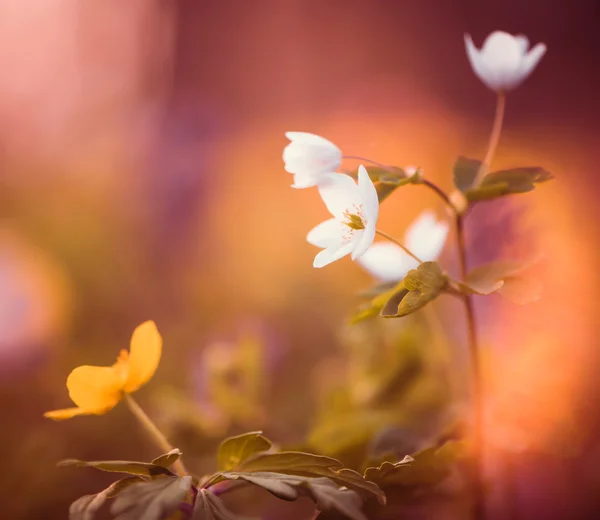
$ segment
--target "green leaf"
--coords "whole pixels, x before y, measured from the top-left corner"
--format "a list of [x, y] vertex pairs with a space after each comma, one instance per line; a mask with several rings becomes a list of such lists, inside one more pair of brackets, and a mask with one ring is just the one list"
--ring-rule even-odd
[[[418, 182], [421, 177], [421, 173], [419, 169], [410, 175], [403, 168], [392, 166], [386, 168], [374, 166], [366, 166], [367, 171], [371, 180], [375, 183], [379, 201], [381, 203], [397, 188], [405, 185]], [[358, 171], [356, 170], [349, 174], [356, 180], [358, 176]]]
[[261, 487], [282, 500], [293, 501], [301, 497], [306, 496], [312, 499], [320, 511], [336, 510], [352, 520], [368, 520], [361, 510], [361, 500], [355, 492], [345, 489], [339, 489], [331, 479], [323, 477], [308, 477], [284, 474], [273, 472], [239, 473], [223, 473], [224, 478], [231, 480], [242, 480]]
[[535, 189], [535, 185], [553, 179], [553, 176], [547, 171], [540, 167], [520, 167], [516, 168], [489, 173], [483, 179], [480, 186], [474, 189], [470, 189], [465, 193], [469, 201], [473, 202], [475, 201], [488, 200], [507, 195], [528, 192]]
[[417, 269], [409, 271], [402, 283], [403, 289], [396, 291], [385, 304], [381, 311], [381, 316], [388, 318], [393, 317], [401, 317], [416, 311], [420, 309], [439, 295], [447, 284], [447, 279], [436, 262], [424, 262], [419, 265]]
[[375, 295], [371, 301], [360, 306], [358, 310], [350, 319], [350, 324], [356, 324], [371, 318], [378, 316], [388, 301], [400, 292], [404, 295], [406, 291], [402, 282], [394, 284], [389, 288]]
[[463, 156], [460, 156], [455, 163], [453, 170], [454, 184], [461, 192], [466, 193], [471, 189], [483, 162], [476, 160], [467, 158]]
[[245, 461], [249, 458], [259, 453], [268, 451], [272, 446], [271, 442], [266, 437], [262, 436], [260, 431], [255, 432], [251, 432], [225, 439], [220, 445], [218, 453], [218, 467], [219, 471], [227, 471], [235, 468], [241, 463]]
[[286, 451], [286, 452], [260, 454], [246, 461], [240, 465], [240, 470], [246, 472], [274, 472], [287, 474], [317, 477], [318, 476], [328, 477], [339, 485], [343, 485], [364, 495], [375, 495], [380, 502], [385, 502], [385, 496], [378, 486], [366, 480], [358, 473], [352, 470], [344, 468], [338, 460], [328, 457], [301, 452]]
[[73, 459], [67, 459], [58, 463], [59, 466], [92, 467], [103, 471], [125, 473], [135, 475], [147, 476], [170, 475], [174, 475], [171, 471], [165, 467], [151, 463], [128, 461], [84, 461]]
[[[401, 168], [393, 166], [385, 167], [381, 167], [370, 165], [365, 166], [365, 167], [372, 182], [375, 183], [382, 181], [392, 183], [398, 180], [409, 178], [405, 171]], [[349, 174], [352, 178], [357, 179], [358, 177], [358, 168]]]
[[173, 464], [181, 457], [182, 453], [179, 449], [175, 448], [167, 453], [160, 456], [152, 460], [152, 464], [166, 468], [170, 467]]
[[192, 477], [188, 476], [182, 477], [169, 477], [165, 476], [151, 481], [134, 484], [123, 491], [117, 496], [111, 507], [111, 513], [115, 516], [115, 520], [163, 520], [176, 511], [185, 500], [192, 486]]
[[83, 496], [71, 504], [69, 511], [69, 520], [92, 520], [97, 512], [103, 505], [107, 499], [114, 497], [127, 487], [131, 485], [142, 481], [141, 477], [128, 477], [112, 483], [108, 488], [97, 494]]
[[207, 489], [201, 489], [199, 491], [194, 509], [193, 520], [250, 520], [249, 518], [235, 514], [228, 510], [220, 498], [216, 496]]
[[395, 462], [384, 461], [379, 467], [370, 467], [365, 470], [364, 477], [369, 480], [378, 483], [378, 485], [383, 486], [389, 484], [389, 482], [394, 480], [398, 473], [406, 470], [406, 466], [410, 465], [414, 460], [413, 458], [407, 455], [401, 461]]
[[409, 487], [430, 486], [439, 484], [449, 475], [455, 465], [463, 456], [464, 451], [462, 443], [455, 441], [449, 441], [440, 447], [427, 448], [413, 455], [412, 459], [406, 457], [401, 461], [394, 464], [385, 461], [378, 467], [366, 468], [365, 477], [383, 487], [398, 486]]
[[522, 272], [531, 267], [532, 263], [524, 264], [517, 262], [504, 260], [482, 265], [472, 270], [467, 276], [465, 281], [460, 284], [461, 290], [468, 294], [474, 294], [485, 295], [497, 292], [514, 303], [524, 304], [536, 301], [540, 297], [542, 290], [542, 284], [537, 279], [526, 277]]

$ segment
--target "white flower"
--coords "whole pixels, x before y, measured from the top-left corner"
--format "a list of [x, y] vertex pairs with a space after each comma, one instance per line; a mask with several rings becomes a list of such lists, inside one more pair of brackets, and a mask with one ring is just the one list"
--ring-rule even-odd
[[294, 188], [305, 188], [317, 185], [324, 174], [336, 172], [342, 161], [342, 153], [340, 149], [327, 139], [310, 133], [300, 132], [286, 132], [286, 137], [291, 141], [285, 148], [283, 152], [283, 159], [285, 163], [285, 171], [294, 174]]
[[324, 221], [309, 232], [306, 241], [323, 249], [314, 259], [313, 266], [319, 268], [329, 264], [351, 253], [353, 260], [364, 254], [372, 243], [375, 236], [379, 205], [376, 189], [365, 168], [361, 165], [358, 171], [358, 184], [350, 177], [344, 174], [332, 173], [324, 176], [319, 186], [319, 192], [328, 209], [334, 218]]
[[[374, 277], [383, 282], [399, 281], [404, 278], [408, 271], [417, 267], [418, 262], [397, 245], [391, 242], [379, 242], [373, 244], [358, 261], [360, 265]], [[449, 229], [447, 222], [437, 220], [433, 212], [428, 210], [423, 212], [410, 226], [406, 231], [403, 244], [422, 261], [434, 261], [439, 257], [446, 241]]]
[[529, 40], [523, 35], [514, 36], [502, 31], [497, 31], [490, 34], [485, 41], [481, 49], [477, 49], [473, 43], [470, 35], [464, 35], [467, 54], [473, 70], [483, 83], [493, 90], [499, 92], [513, 89], [525, 80], [538, 64], [546, 51], [546, 45], [540, 42], [528, 52]]

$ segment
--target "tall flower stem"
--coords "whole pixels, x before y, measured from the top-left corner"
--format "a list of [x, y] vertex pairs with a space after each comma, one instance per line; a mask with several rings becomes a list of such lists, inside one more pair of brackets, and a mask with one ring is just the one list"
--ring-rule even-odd
[[506, 98], [504, 92], [498, 92], [495, 115], [487, 151], [473, 184], [474, 187], [478, 187], [481, 183], [490, 165], [498, 145], [503, 123], [505, 110], [505, 102]]
[[404, 250], [405, 252], [419, 263], [419, 264], [424, 262], [420, 259], [401, 243], [393, 237], [390, 235], [382, 231], [376, 229], [376, 233], [390, 241], [394, 243]]
[[[474, 515], [475, 520], [481, 520], [485, 518], [485, 492], [483, 480], [483, 390], [481, 371], [480, 353], [477, 338], [476, 323], [472, 295], [463, 295], [466, 313], [468, 338], [468, 346], [471, 365], [472, 377], [473, 437], [474, 456], [473, 467]], [[467, 273], [467, 252], [464, 234], [464, 223], [463, 216], [456, 213], [456, 231], [461, 281], [465, 281]]]
[[[165, 436], [130, 394], [125, 393], [124, 399], [131, 412], [136, 418], [162, 452], [166, 453], [173, 450], [174, 448], [170, 443]], [[173, 468], [178, 475], [184, 476], [188, 474], [181, 460], [178, 460], [173, 464]]]

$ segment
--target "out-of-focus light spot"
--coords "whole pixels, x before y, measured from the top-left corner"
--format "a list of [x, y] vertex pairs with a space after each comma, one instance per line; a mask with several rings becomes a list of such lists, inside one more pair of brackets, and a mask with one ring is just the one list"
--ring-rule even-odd
[[0, 360], [3, 368], [19, 366], [30, 361], [33, 357], [44, 351], [65, 328], [70, 314], [71, 293], [65, 274], [51, 258], [12, 231], [0, 229]]

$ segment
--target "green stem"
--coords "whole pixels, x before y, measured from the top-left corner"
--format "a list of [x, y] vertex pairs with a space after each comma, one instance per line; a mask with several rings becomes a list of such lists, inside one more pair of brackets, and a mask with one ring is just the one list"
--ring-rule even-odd
[[505, 108], [505, 102], [506, 98], [504, 93], [498, 92], [495, 115], [487, 151], [474, 181], [473, 187], [478, 187], [481, 183], [490, 165], [498, 145], [503, 123]]
[[417, 261], [420, 264], [424, 262], [420, 259], [401, 243], [393, 237], [390, 235], [382, 231], [376, 229], [376, 233], [394, 243], [404, 250], [407, 254]]
[[454, 205], [451, 201], [449, 197], [444, 191], [431, 181], [427, 179], [423, 179], [420, 184], [422, 184], [430, 189], [436, 193], [452, 210], [456, 212], [456, 209]]
[[[473, 465], [474, 519], [479, 520], [485, 519], [485, 493], [483, 481], [483, 388], [481, 370], [480, 354], [477, 339], [475, 315], [472, 296], [465, 294], [463, 298], [466, 312], [468, 335], [468, 347], [470, 356], [472, 375], [473, 426], [473, 438], [474, 458]], [[467, 253], [464, 232], [464, 225], [463, 216], [456, 214], [456, 229], [461, 279], [465, 281], [467, 273]]]
[[[124, 399], [130, 410], [142, 426], [160, 449], [163, 454], [171, 451], [175, 448], [170, 443], [165, 436], [145, 412], [133, 398], [130, 394], [126, 393], [124, 395]], [[183, 476], [188, 474], [181, 460], [177, 460], [173, 465], [173, 468], [178, 475]]]

